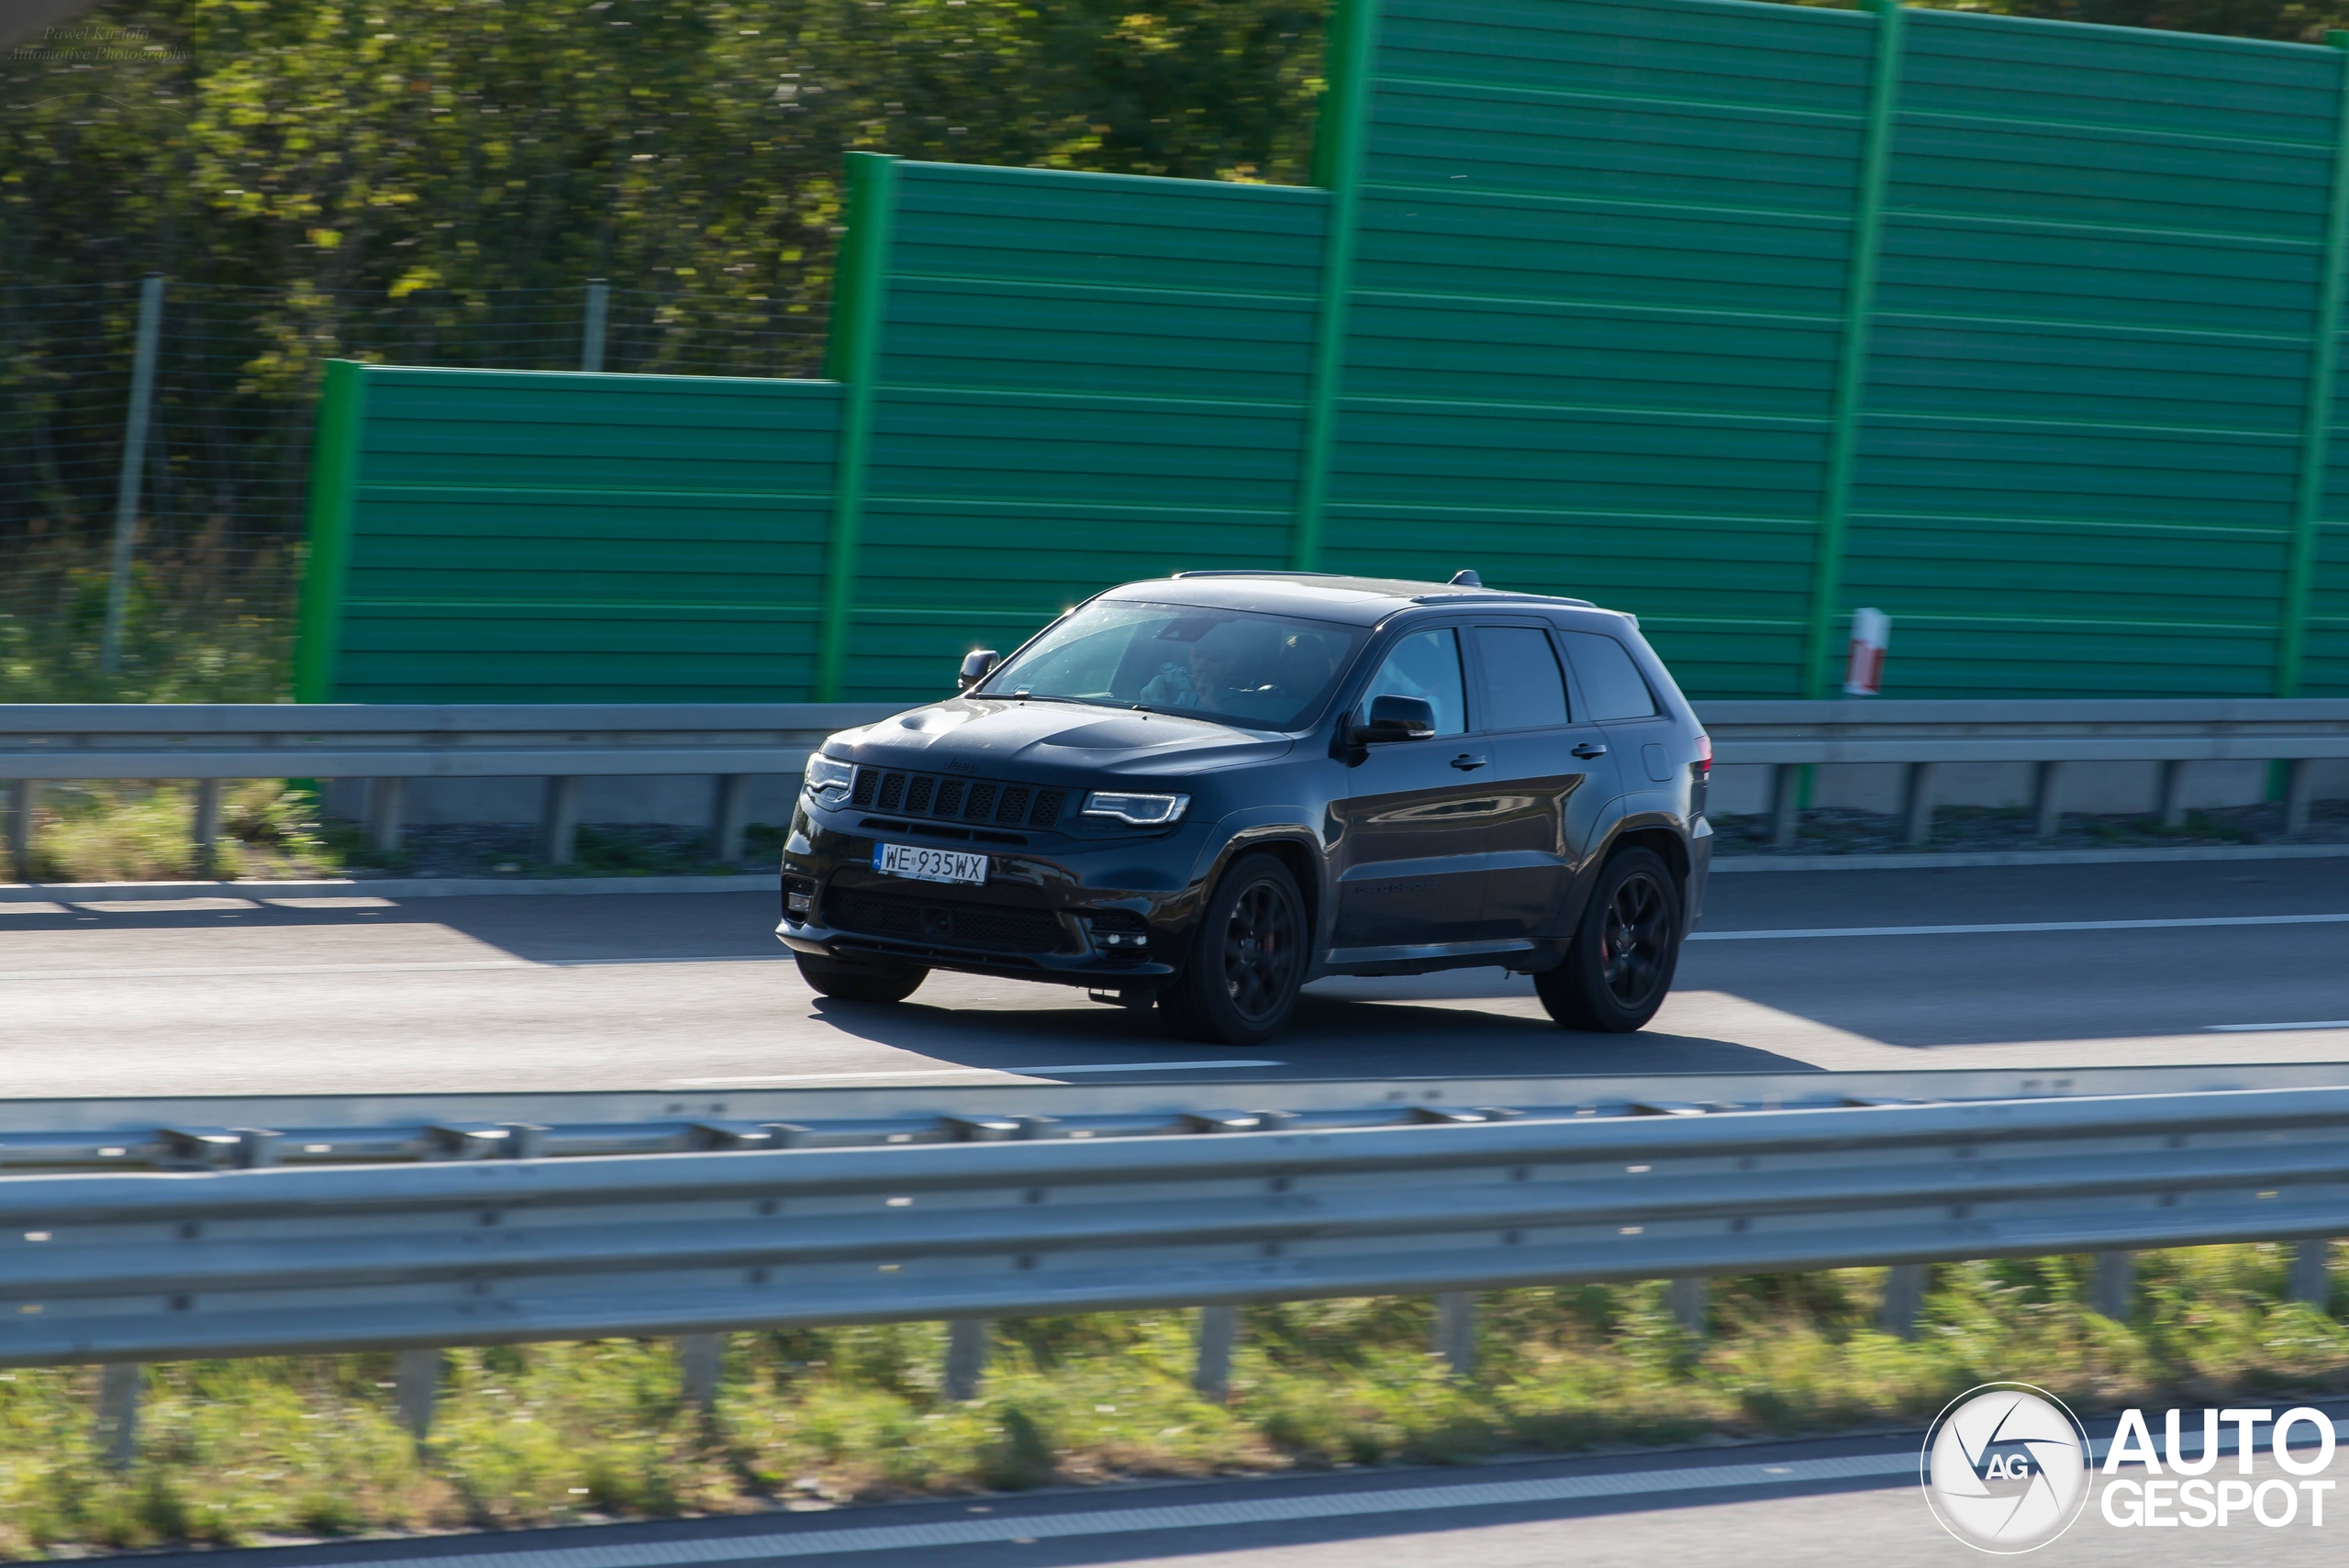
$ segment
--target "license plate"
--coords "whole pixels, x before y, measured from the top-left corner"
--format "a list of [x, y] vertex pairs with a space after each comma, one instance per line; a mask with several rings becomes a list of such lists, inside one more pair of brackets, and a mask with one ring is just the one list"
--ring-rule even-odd
[[987, 855], [982, 852], [954, 851], [902, 844], [876, 843], [874, 850], [873, 868], [883, 874], [939, 883], [981, 884], [986, 881]]

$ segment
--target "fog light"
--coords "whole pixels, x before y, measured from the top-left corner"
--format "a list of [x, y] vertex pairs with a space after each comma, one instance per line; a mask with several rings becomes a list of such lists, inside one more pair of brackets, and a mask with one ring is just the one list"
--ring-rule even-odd
[[807, 915], [812, 909], [812, 895], [801, 893], [793, 893], [787, 896], [787, 909], [791, 914], [802, 916]]
[[1140, 956], [1148, 950], [1150, 934], [1141, 917], [1127, 911], [1112, 911], [1086, 916], [1085, 922], [1096, 949], [1107, 956]]

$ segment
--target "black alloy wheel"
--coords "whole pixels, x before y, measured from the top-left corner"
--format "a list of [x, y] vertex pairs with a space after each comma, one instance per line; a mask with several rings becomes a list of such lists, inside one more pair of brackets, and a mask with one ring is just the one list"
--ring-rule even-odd
[[1554, 969], [1534, 976], [1537, 994], [1554, 1020], [1569, 1029], [1603, 1032], [1631, 1032], [1650, 1022], [1669, 993], [1681, 944], [1681, 902], [1675, 881], [1660, 858], [1647, 849], [1633, 847], [1618, 851], [1603, 867], [1588, 906], [1563, 962]]
[[1657, 995], [1659, 978], [1668, 974], [1667, 962], [1672, 951], [1671, 898], [1660, 877], [1642, 867], [1621, 879], [1616, 885], [1600, 929], [1599, 962], [1607, 988], [1619, 1005], [1632, 1010]]
[[1228, 872], [1208, 901], [1195, 938], [1190, 962], [1159, 999], [1162, 1017], [1169, 1030], [1184, 1038], [1236, 1046], [1260, 1044], [1285, 1025], [1296, 1004], [1307, 963], [1308, 940], [1304, 902], [1293, 876], [1276, 857], [1262, 853], [1246, 856]]

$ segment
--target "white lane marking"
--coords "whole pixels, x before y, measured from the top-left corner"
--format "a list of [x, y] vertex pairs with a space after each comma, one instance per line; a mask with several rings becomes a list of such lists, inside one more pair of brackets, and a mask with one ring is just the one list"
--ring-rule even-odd
[[81, 969], [0, 972], [0, 981], [78, 981], [422, 973], [428, 972], [504, 971], [531, 970], [540, 966], [519, 959], [468, 962], [423, 962], [409, 963], [377, 963], [131, 969]]
[[1729, 1464], [1476, 1484], [1455, 1484], [1057, 1514], [1024, 1513], [925, 1523], [824, 1529], [803, 1526], [724, 1538], [501, 1551], [369, 1558], [367, 1568], [672, 1568], [680, 1565], [876, 1551], [907, 1551], [953, 1546], [1221, 1528], [1370, 1515], [1493, 1508], [1555, 1502], [1880, 1477], [1913, 1482], [1920, 1463], [1914, 1452], [1898, 1452], [1760, 1463]]
[[2326, 914], [2066, 921], [1860, 928], [1830, 928], [1693, 932], [1689, 940], [1737, 940], [2062, 932], [2076, 931], [2190, 929], [2349, 923], [2349, 913]]
[[794, 956], [786, 951], [769, 953], [661, 957], [629, 957], [541, 961], [544, 966], [562, 968], [622, 966], [643, 964], [763, 963], [788, 962]]
[[274, 907], [298, 909], [392, 908], [399, 906], [391, 899], [371, 895], [338, 896], [306, 896], [266, 897], [262, 902]]
[[1011, 1073], [1012, 1069], [937, 1067], [907, 1070], [880, 1070], [786, 1074], [735, 1074], [723, 1076], [689, 1078], [668, 1081], [678, 1087], [736, 1086], [757, 1084], [795, 1083], [957, 1075], [1003, 1075]]
[[1076, 1073], [1108, 1073], [1171, 1070], [1236, 1069], [1287, 1066], [1281, 1061], [1237, 1059], [1233, 1060], [1161, 1062], [1105, 1063], [1023, 1066], [1006, 1069], [1013, 1073], [1033, 1074]]
[[249, 912], [261, 906], [250, 900], [239, 897], [200, 896], [168, 900], [74, 901], [73, 908], [99, 914], [139, 914], [233, 910]]
[[0, 971], [0, 982], [204, 978], [503, 971], [522, 972], [572, 968], [778, 962], [768, 954], [741, 955], [547, 960], [507, 959], [477, 961], [429, 961], [410, 962], [130, 969], [73, 969], [11, 972]]
[[2230, 1024], [2206, 1026], [2206, 1030], [2219, 1032], [2271, 1032], [2304, 1030], [2349, 1029], [2349, 1020], [2327, 1020], [2299, 1022]]
[[814, 1082], [884, 1078], [927, 1077], [944, 1075], [984, 1075], [1197, 1070], [1286, 1066], [1286, 1062], [1263, 1060], [1230, 1060], [1154, 1062], [1076, 1064], [1051, 1066], [1020, 1066], [999, 1068], [953, 1067], [783, 1074], [741, 1074], [674, 1080], [675, 1085], [687, 1087], [727, 1086], [751, 1084]]

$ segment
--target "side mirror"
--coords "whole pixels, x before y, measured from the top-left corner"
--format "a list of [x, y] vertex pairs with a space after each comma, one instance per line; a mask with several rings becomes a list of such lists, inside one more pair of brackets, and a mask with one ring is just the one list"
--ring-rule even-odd
[[1350, 739], [1357, 744], [1427, 740], [1435, 734], [1435, 714], [1431, 704], [1425, 699], [1387, 693], [1375, 697], [1370, 704], [1366, 723], [1353, 729]]
[[958, 691], [966, 691], [988, 676], [999, 661], [1000, 655], [996, 651], [980, 650], [968, 652], [962, 661], [957, 678]]

